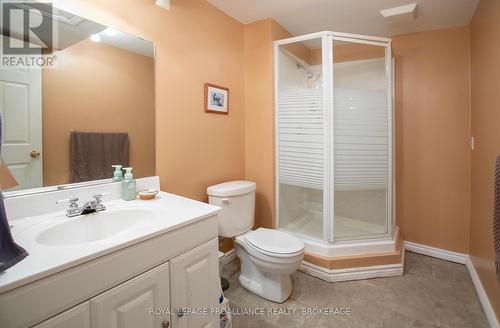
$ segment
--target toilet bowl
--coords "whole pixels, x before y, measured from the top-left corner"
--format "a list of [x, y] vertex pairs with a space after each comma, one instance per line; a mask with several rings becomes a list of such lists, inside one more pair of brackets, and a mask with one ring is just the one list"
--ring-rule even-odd
[[[235, 238], [235, 244], [237, 255], [240, 259], [241, 263], [241, 272], [239, 278], [240, 284], [252, 292], [269, 300], [280, 303], [286, 301], [292, 292], [293, 288], [292, 286], [291, 275], [296, 272], [304, 256], [304, 245], [302, 241], [291, 235], [280, 231], [269, 229], [260, 228], [256, 230], [248, 232]], [[282, 247], [277, 248], [272, 246], [281, 243]], [[255, 238], [259, 242], [256, 246]]]
[[213, 186], [207, 189], [210, 204], [222, 207], [218, 215], [219, 235], [223, 237], [234, 238], [236, 253], [241, 262], [241, 269], [239, 281], [242, 286], [260, 296], [272, 301], [280, 303], [286, 301], [292, 292], [293, 288], [291, 276], [298, 268], [304, 256], [304, 243], [293, 235], [277, 230], [262, 228], [251, 230], [254, 222], [255, 192], [256, 184], [249, 181], [232, 181]]

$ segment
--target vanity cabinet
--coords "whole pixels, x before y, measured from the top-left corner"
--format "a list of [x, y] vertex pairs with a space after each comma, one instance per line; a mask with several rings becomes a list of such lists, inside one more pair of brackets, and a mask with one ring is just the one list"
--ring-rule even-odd
[[169, 328], [215, 328], [220, 326], [216, 310], [220, 295], [218, 269], [218, 257], [217, 239], [213, 239], [176, 257], [144, 273], [98, 295], [85, 302], [35, 326], [35, 328]]
[[[104, 293], [90, 300], [93, 328], [135, 328], [140, 327], [147, 328], [162, 327], [170, 322], [170, 316], [168, 310], [170, 306], [169, 275], [169, 263], [167, 262]], [[167, 310], [160, 314], [150, 313], [156, 309], [163, 309]]]
[[[219, 317], [216, 310], [219, 304], [220, 291], [219, 286], [218, 238], [214, 238], [169, 260], [147, 271], [97, 295], [57, 315], [34, 326], [34, 328], [171, 328], [219, 327]], [[162, 252], [160, 248], [155, 252]], [[121, 270], [118, 266], [114, 270]]]

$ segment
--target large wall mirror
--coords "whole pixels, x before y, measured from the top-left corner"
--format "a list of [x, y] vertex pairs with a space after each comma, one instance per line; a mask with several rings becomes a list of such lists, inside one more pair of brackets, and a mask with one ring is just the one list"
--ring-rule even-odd
[[[0, 68], [0, 109], [3, 123], [2, 136], [2, 160], [17, 181], [18, 186], [8, 190], [19, 190], [107, 179], [113, 176], [113, 164], [133, 166], [135, 178], [155, 175], [154, 44], [139, 37], [127, 34], [70, 13], [59, 10], [47, 11], [36, 7], [29, 15], [50, 15], [57, 24], [57, 49], [51, 49], [57, 60], [57, 66], [53, 68], [17, 69]], [[2, 30], [3, 41], [8, 42], [7, 36], [16, 39], [15, 23], [11, 31]]]

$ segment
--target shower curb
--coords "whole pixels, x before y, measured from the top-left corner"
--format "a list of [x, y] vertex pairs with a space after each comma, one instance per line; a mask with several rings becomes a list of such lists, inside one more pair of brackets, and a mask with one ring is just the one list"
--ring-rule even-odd
[[358, 280], [386, 277], [401, 276], [404, 269], [403, 264], [392, 264], [366, 267], [362, 267], [342, 269], [332, 269], [324, 268], [308, 262], [303, 261], [299, 268], [300, 271], [326, 281], [331, 282], [336, 282]]

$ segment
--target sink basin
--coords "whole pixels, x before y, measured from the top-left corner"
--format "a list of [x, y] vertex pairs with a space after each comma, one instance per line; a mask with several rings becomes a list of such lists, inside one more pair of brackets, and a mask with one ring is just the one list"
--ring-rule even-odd
[[128, 208], [124, 209], [107, 210], [87, 215], [83, 215], [76, 218], [67, 218], [67, 222], [62, 223], [51, 227], [43, 231], [36, 237], [36, 241], [40, 244], [51, 246], [69, 246], [83, 244], [107, 239], [130, 230], [145, 226], [157, 219], [159, 215], [154, 210], [143, 208]]

